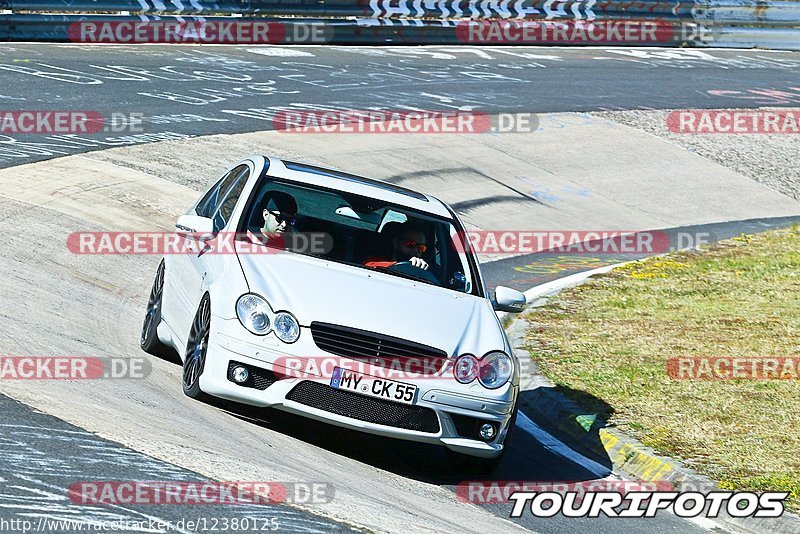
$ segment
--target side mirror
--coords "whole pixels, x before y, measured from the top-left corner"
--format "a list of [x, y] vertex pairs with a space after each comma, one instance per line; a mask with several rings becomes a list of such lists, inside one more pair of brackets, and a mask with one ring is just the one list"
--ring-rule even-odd
[[522, 311], [526, 304], [526, 297], [522, 292], [503, 286], [498, 286], [495, 290], [495, 297], [493, 303], [494, 310], [514, 313], [518, 313]]
[[212, 219], [196, 215], [183, 215], [177, 220], [175, 227], [178, 234], [186, 237], [190, 237], [201, 240], [208, 239], [213, 236], [213, 221]]

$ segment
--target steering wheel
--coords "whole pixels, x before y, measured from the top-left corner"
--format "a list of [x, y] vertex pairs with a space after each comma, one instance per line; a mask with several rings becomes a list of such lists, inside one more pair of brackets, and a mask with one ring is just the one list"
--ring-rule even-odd
[[388, 270], [410, 275], [416, 277], [423, 279], [437, 285], [441, 285], [440, 279], [428, 270], [424, 270], [420, 268], [413, 266], [410, 261], [399, 261], [388, 268]]

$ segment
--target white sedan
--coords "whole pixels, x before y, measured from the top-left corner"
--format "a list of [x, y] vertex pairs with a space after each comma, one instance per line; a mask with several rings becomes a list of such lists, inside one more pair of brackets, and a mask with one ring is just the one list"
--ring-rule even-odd
[[184, 242], [180, 253], [166, 254], [158, 267], [141, 335], [141, 347], [149, 353], [162, 355], [172, 347], [183, 359], [183, 391], [192, 398], [216, 397], [258, 407], [272, 407], [347, 428], [396, 438], [442, 445], [469, 466], [492, 470], [501, 457], [516, 419], [520, 367], [495, 311], [519, 312], [526, 302], [523, 293], [499, 286], [490, 298], [461, 222], [451, 208], [438, 199], [388, 183], [303, 164], [258, 156], [240, 162], [213, 184], [176, 224], [176, 232]]

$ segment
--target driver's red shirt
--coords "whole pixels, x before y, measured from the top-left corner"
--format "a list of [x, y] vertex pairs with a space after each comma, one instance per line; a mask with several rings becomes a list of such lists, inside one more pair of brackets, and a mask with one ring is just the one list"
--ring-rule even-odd
[[364, 262], [364, 266], [374, 268], [387, 268], [392, 266], [398, 262], [395, 260], [388, 260], [376, 258], [369, 258]]

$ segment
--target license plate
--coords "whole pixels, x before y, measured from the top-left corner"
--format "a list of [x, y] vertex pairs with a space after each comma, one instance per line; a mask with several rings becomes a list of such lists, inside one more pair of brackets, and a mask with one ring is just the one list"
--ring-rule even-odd
[[418, 387], [412, 385], [367, 375], [336, 367], [331, 378], [330, 386], [337, 389], [342, 389], [355, 392], [367, 396], [374, 397], [405, 404], [412, 404]]

